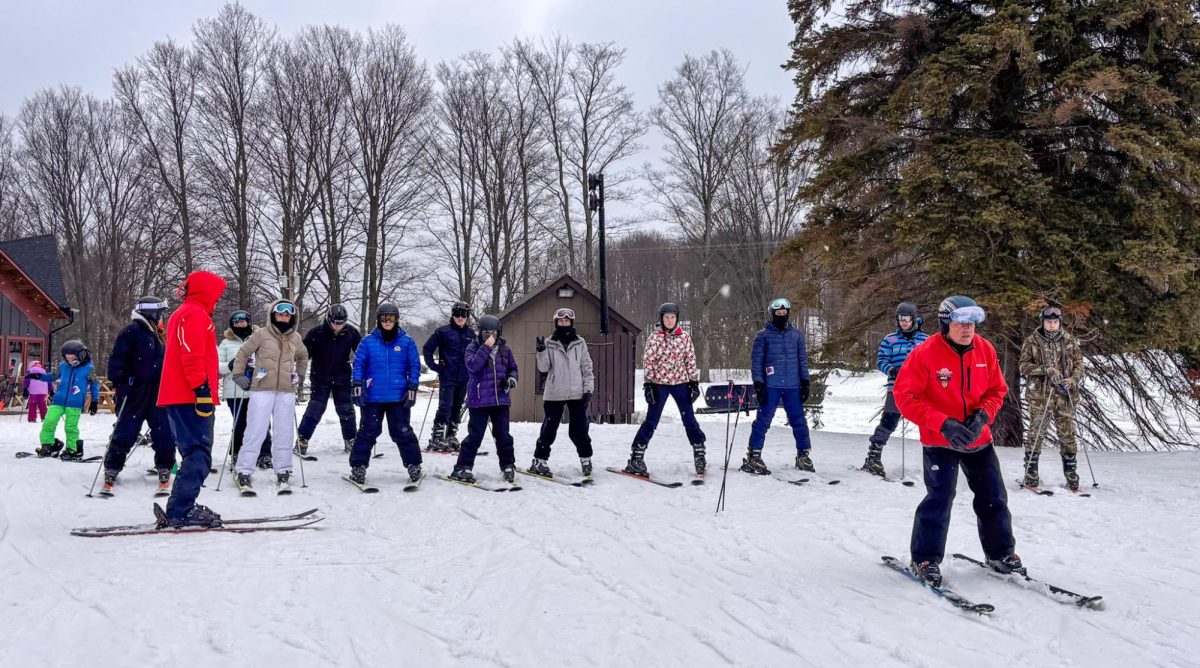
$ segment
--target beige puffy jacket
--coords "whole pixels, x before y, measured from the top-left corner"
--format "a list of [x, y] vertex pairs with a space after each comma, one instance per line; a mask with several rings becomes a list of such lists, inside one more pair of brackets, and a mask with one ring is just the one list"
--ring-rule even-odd
[[235, 378], [245, 372], [248, 358], [253, 355], [255, 359], [255, 368], [250, 391], [267, 391], [294, 392], [298, 384], [293, 381], [293, 373], [297, 381], [304, 379], [308, 368], [309, 354], [295, 325], [299, 320], [299, 311], [292, 317], [293, 327], [283, 334], [271, 323], [272, 314], [276, 305], [286, 300], [277, 300], [268, 307], [268, 324], [257, 329], [238, 350], [231, 373]]

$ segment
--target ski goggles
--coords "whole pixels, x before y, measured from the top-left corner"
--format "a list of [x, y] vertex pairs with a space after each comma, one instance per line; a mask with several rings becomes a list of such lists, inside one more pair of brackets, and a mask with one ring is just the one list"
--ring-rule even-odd
[[272, 311], [277, 314], [282, 314], [295, 315], [296, 311], [296, 306], [288, 302], [282, 302], [275, 305]]
[[470, 309], [457, 308], [453, 309], [451, 313], [452, 317], [458, 317], [467, 318], [470, 314]]
[[233, 314], [230, 319], [231, 323], [244, 322], [250, 322], [250, 318], [248, 313], [243, 312], [239, 312]]
[[1041, 319], [1061, 319], [1062, 315], [1061, 309], [1057, 307], [1048, 307], [1042, 311]]
[[380, 323], [393, 323], [397, 322], [397, 316], [389, 314], [377, 316]]
[[555, 312], [554, 317], [555, 320], [564, 319], [568, 319], [574, 321], [576, 317], [576, 315], [573, 309], [567, 308], [560, 308]]
[[986, 314], [983, 308], [978, 306], [969, 306], [956, 309], [949, 314], [950, 321], [960, 324], [975, 324], [984, 322], [986, 318]]
[[771, 302], [770, 309], [773, 312], [779, 310], [791, 310], [791, 302], [785, 298], [778, 298]]
[[908, 324], [914, 322], [915, 318], [912, 316], [898, 316], [897, 321], [902, 324]]

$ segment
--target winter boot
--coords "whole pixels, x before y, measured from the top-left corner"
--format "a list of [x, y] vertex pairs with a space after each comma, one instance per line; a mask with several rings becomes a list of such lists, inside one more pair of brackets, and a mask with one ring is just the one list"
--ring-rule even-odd
[[1015, 573], [1023, 576], [1026, 575], [1026, 570], [1019, 556], [1015, 553], [1011, 553], [1000, 559], [988, 559], [986, 563], [995, 571], [1004, 574], [1008, 574]]
[[158, 480], [158, 491], [165, 492], [170, 492], [171, 488], [170, 482], [171, 468], [157, 468], [156, 472]]
[[344, 441], [344, 452], [349, 453], [352, 451], [354, 445], [355, 439], [348, 439]]
[[410, 478], [410, 483], [416, 483], [422, 478], [422, 468], [420, 464], [413, 464], [406, 467], [408, 473]]
[[502, 469], [502, 475], [505, 481], [511, 484], [515, 483], [515, 467], [509, 466]]
[[296, 454], [303, 456], [307, 455], [309, 442], [307, 438], [297, 436], [293, 451]]
[[432, 431], [428, 446], [426, 451], [439, 452], [448, 452], [449, 450], [445, 441], [445, 425], [440, 423], [435, 422], [432, 427]]
[[77, 440], [75, 449], [67, 448], [62, 451], [59, 456], [61, 461], [72, 461], [77, 462], [83, 460], [83, 440]]
[[1079, 492], [1079, 477], [1077, 473], [1077, 455], [1074, 453], [1062, 453], [1062, 460], [1065, 480], [1069, 489], [1074, 492]]
[[1035, 488], [1039, 487], [1040, 483], [1038, 467], [1039, 453], [1037, 453], [1027, 450], [1025, 454], [1024, 464], [1025, 468], [1025, 474], [1021, 485], [1025, 487]]
[[625, 473], [647, 478], [649, 477], [649, 473], [644, 461], [644, 454], [647, 448], [646, 444], [636, 442], [631, 445], [631, 454], [626, 467], [624, 469]]
[[360, 485], [365, 484], [365, 478], [367, 467], [365, 466], [356, 466], [351, 469], [349, 477], [352, 482]]
[[705, 456], [706, 452], [705, 443], [693, 443], [692, 445], [695, 471], [697, 476], [705, 476], [707, 465]]
[[215, 528], [223, 526], [221, 518], [218, 514], [205, 506], [196, 503], [188, 512], [182, 520], [173, 520], [169, 522], [168, 526], [172, 528], [187, 527], [195, 526], [200, 527]]
[[740, 469], [741, 471], [757, 475], [768, 475], [771, 473], [765, 464], [761, 456], [761, 450], [748, 449], [747, 454]]
[[52, 444], [43, 444], [35, 450], [36, 453], [39, 458], [52, 457], [57, 457], [63, 446], [61, 442], [56, 439]]
[[910, 565], [910, 570], [918, 578], [929, 586], [936, 588], [940, 588], [942, 584], [942, 576], [939, 564], [928, 561], [918, 563], [914, 561]]
[[548, 466], [548, 462], [544, 459], [534, 458], [528, 470], [529, 473], [539, 476], [552, 479], [553, 475]]
[[471, 469], [463, 467], [455, 466], [450, 476], [449, 476], [452, 480], [472, 484], [476, 482], [476, 480]]
[[581, 457], [580, 462], [583, 478], [588, 479], [592, 479], [593, 469], [592, 462], [590, 457]]
[[101, 491], [102, 494], [111, 494], [119, 472], [113, 469], [104, 469], [104, 479]]
[[881, 460], [883, 445], [876, 443], [870, 443], [868, 452], [862, 469], [874, 475], [883, 477], [887, 474]]
[[258, 457], [256, 464], [257, 468], [264, 470], [268, 470], [273, 468], [273, 461], [271, 455], [267, 454], [263, 454]]
[[809, 449], [799, 450], [795, 460], [795, 467], [801, 471], [816, 472], [812, 461], [809, 455]]
[[253, 490], [251, 474], [237, 473], [235, 479], [236, 484], [240, 490]]

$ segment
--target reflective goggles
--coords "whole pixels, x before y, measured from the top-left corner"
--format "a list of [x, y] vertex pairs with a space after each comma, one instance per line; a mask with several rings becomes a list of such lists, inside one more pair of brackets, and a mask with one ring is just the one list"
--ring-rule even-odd
[[1042, 311], [1042, 319], [1061, 319], [1062, 313], [1061, 309], [1056, 307], [1048, 307]]
[[248, 315], [239, 313], [232, 316], [231, 319], [231, 323], [245, 322], [249, 323], [250, 319]]
[[288, 302], [282, 302], [275, 305], [272, 311], [277, 314], [282, 314], [295, 315], [296, 311], [295, 305]]
[[791, 311], [791, 302], [785, 298], [778, 298], [771, 302], [770, 309], [772, 312], [783, 309]]
[[465, 318], [469, 317], [470, 313], [470, 309], [453, 309], [451, 313], [452, 317], [460, 317]]
[[915, 318], [912, 316], [898, 316], [897, 318], [898, 322], [904, 324], [908, 324], [914, 322]]
[[555, 313], [554, 318], [555, 320], [564, 319], [568, 319], [574, 321], [576, 316], [573, 309], [567, 308], [559, 308]]
[[397, 320], [397, 316], [389, 314], [377, 316], [380, 323], [395, 323]]
[[975, 324], [984, 322], [987, 317], [983, 308], [978, 306], [969, 306], [956, 309], [949, 314], [949, 318], [952, 322], [960, 324]]

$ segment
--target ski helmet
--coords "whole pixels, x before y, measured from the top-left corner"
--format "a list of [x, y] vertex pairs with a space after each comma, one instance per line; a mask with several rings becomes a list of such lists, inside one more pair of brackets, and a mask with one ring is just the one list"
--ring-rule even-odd
[[86, 346], [80, 340], [74, 339], [64, 343], [61, 349], [61, 353], [64, 358], [69, 354], [73, 355], [77, 358], [74, 362], [70, 362], [70, 366], [76, 366], [87, 363], [90, 359], [90, 353]]
[[984, 316], [984, 311], [972, 298], [960, 295], [954, 295], [944, 299], [939, 306], [938, 316], [940, 331], [944, 334], [949, 332], [949, 325], [954, 316], [955, 312], [962, 310], [967, 318], [966, 322], [983, 322]]
[[493, 315], [484, 315], [479, 318], [477, 325], [479, 331], [480, 341], [484, 340], [483, 331], [494, 331], [498, 337], [502, 332], [502, 326], [499, 318]]
[[471, 311], [470, 307], [467, 303], [460, 301], [453, 302], [451, 309], [451, 317], [460, 317], [469, 318]]
[[152, 324], [155, 324], [161, 320], [163, 314], [167, 309], [167, 305], [165, 301], [155, 296], [145, 296], [138, 299], [137, 303], [134, 310]]
[[345, 324], [348, 320], [348, 313], [346, 308], [340, 304], [334, 304], [329, 309], [327, 316], [327, 321], [331, 324]]
[[399, 309], [394, 303], [388, 302], [380, 304], [377, 309], [376, 318], [376, 324], [381, 325], [381, 318], [388, 315], [393, 316], [396, 320], [398, 326], [399, 319]]

